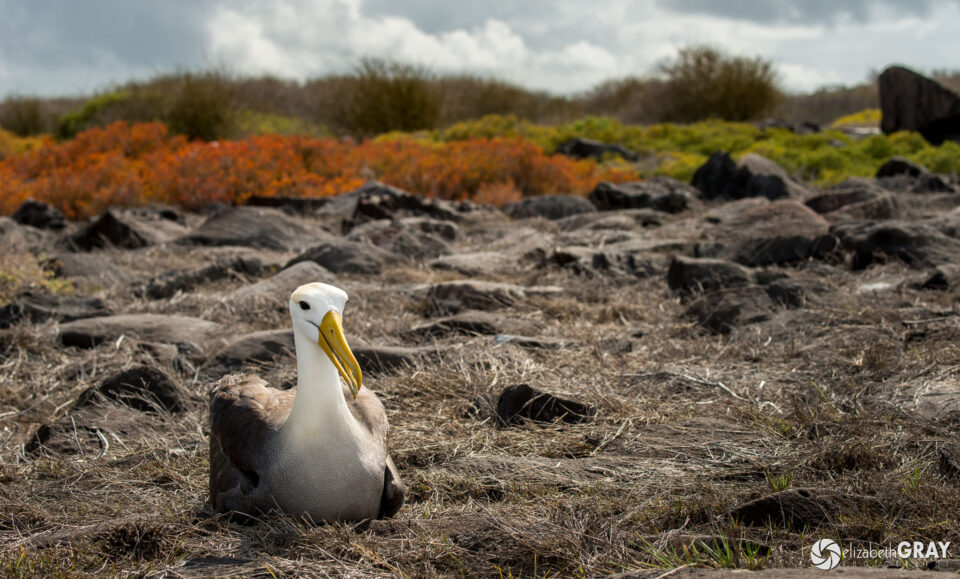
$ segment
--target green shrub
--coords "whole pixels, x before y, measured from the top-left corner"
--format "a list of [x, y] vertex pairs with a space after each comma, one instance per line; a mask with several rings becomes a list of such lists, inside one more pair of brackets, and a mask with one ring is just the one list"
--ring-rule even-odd
[[431, 84], [432, 76], [426, 69], [419, 66], [373, 59], [364, 59], [353, 76], [347, 78], [343, 86], [344, 90], [336, 103], [343, 129], [352, 134], [363, 137], [394, 131], [411, 131], [434, 128], [437, 124], [441, 110], [441, 97]]
[[37, 97], [9, 96], [0, 103], [0, 126], [18, 136], [23, 137], [33, 136], [49, 132], [50, 119], [44, 110], [44, 101]]
[[108, 110], [124, 103], [131, 96], [126, 92], [112, 92], [90, 98], [79, 110], [63, 115], [58, 122], [55, 132], [56, 138], [62, 140], [71, 139], [85, 129], [101, 124], [95, 122], [96, 117], [103, 115]]
[[662, 98], [664, 108], [661, 114], [664, 121], [693, 122], [710, 118], [718, 118], [730, 121], [746, 121], [759, 118], [770, 113], [783, 96], [777, 87], [772, 61], [757, 57], [729, 56], [715, 48], [707, 46], [694, 46], [681, 49], [675, 61], [661, 66], [666, 77]]
[[177, 86], [172, 101], [164, 119], [173, 133], [184, 135], [191, 139], [198, 139], [209, 141], [226, 138], [232, 136], [234, 107], [231, 81], [222, 73], [215, 70], [202, 73], [184, 73], [175, 78]]

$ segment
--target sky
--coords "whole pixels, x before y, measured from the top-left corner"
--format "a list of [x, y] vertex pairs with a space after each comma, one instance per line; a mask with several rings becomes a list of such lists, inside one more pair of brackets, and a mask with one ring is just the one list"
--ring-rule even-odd
[[133, 80], [144, 80], [158, 73], [219, 67], [240, 75], [270, 75], [299, 80], [349, 71], [365, 56], [416, 63], [438, 73], [466, 73], [488, 76], [559, 94], [574, 94], [610, 78], [649, 74], [685, 46], [709, 44], [731, 54], [762, 57], [773, 62], [781, 86], [790, 92], [809, 92], [825, 86], [860, 84], [890, 64], [902, 64], [923, 72], [938, 69], [960, 69], [960, 0], [494, 0], [470, 2], [419, 0], [0, 0], [0, 95], [74, 96], [88, 94]]

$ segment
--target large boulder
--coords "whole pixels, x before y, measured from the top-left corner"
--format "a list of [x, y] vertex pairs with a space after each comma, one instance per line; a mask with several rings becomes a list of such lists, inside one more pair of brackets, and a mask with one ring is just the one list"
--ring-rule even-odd
[[186, 411], [196, 402], [186, 389], [165, 372], [154, 367], [141, 365], [129, 368], [108, 378], [100, 385], [89, 389], [82, 393], [77, 402], [77, 409], [96, 403], [99, 399], [111, 400], [139, 411], [181, 413]]
[[691, 187], [676, 180], [661, 177], [645, 181], [637, 181], [618, 184], [602, 182], [597, 185], [589, 196], [589, 200], [600, 210], [604, 211], [608, 210], [649, 208], [669, 213], [677, 213], [686, 209], [697, 191]]
[[960, 96], [934, 81], [906, 68], [895, 66], [886, 69], [878, 78], [879, 97], [882, 114], [881, 128], [884, 133], [889, 134], [899, 131], [917, 131], [929, 141], [937, 146], [947, 140], [960, 141]]
[[22, 320], [28, 320], [35, 323], [47, 320], [54, 320], [65, 322], [86, 318], [110, 315], [112, 312], [102, 299], [94, 297], [80, 295], [72, 296], [61, 296], [53, 294], [32, 294], [28, 293], [19, 295], [9, 304], [0, 309], [0, 328], [7, 328]]
[[354, 241], [338, 239], [320, 243], [309, 248], [285, 264], [285, 269], [302, 262], [309, 261], [315, 262], [328, 270], [337, 274], [344, 273], [377, 275], [386, 266], [400, 261], [398, 256], [366, 241]]
[[918, 222], [893, 221], [855, 222], [836, 226], [830, 231], [838, 237], [844, 248], [853, 252], [852, 267], [856, 270], [863, 269], [874, 263], [880, 263], [895, 259], [917, 268], [932, 267], [952, 262], [960, 252], [960, 240], [949, 236], [930, 224]]
[[142, 290], [142, 294], [151, 299], [163, 299], [171, 297], [178, 292], [187, 292], [204, 283], [218, 280], [237, 275], [260, 277], [263, 273], [263, 265], [260, 259], [255, 257], [238, 257], [231, 259], [221, 259], [204, 267], [186, 270], [174, 270], [165, 272], [150, 280]]
[[147, 342], [155, 342], [171, 344], [186, 343], [195, 343], [224, 333], [224, 329], [220, 324], [196, 318], [172, 315], [152, 314], [125, 314], [120, 315], [80, 319], [60, 325], [60, 340], [63, 345], [90, 348], [106, 341], [114, 341], [123, 336]]
[[65, 219], [62, 213], [50, 205], [32, 199], [28, 199], [16, 210], [12, 216], [13, 220], [23, 225], [28, 225], [39, 229], [60, 230], [66, 226]]
[[751, 272], [740, 265], [723, 260], [703, 258], [699, 259], [677, 256], [671, 262], [667, 276], [668, 285], [673, 291], [682, 295], [688, 295], [709, 292], [722, 289], [732, 289], [749, 285], [752, 280]]
[[772, 161], [756, 154], [747, 154], [736, 164], [727, 152], [714, 152], [708, 159], [694, 174], [691, 184], [707, 199], [739, 199], [749, 197], [765, 197], [771, 200], [789, 197], [803, 197], [808, 194], [807, 190], [788, 175], [784, 169]]
[[878, 513], [883, 510], [880, 502], [871, 498], [854, 495], [849, 495], [827, 489], [795, 488], [770, 494], [737, 506], [729, 511], [728, 516], [742, 525], [749, 526], [788, 528], [800, 530], [836, 522], [839, 518], [851, 518]]
[[185, 234], [187, 230], [184, 226], [157, 213], [136, 212], [110, 209], [90, 222], [78, 232], [64, 240], [68, 248], [86, 251], [101, 248], [110, 248], [135, 249], [173, 240]]
[[757, 206], [730, 217], [716, 226], [711, 233], [718, 245], [699, 247], [697, 257], [722, 257], [750, 267], [773, 265], [785, 265], [813, 259], [824, 259], [833, 255], [838, 247], [838, 242], [829, 232], [829, 222], [805, 205], [794, 201], [784, 200]]
[[507, 204], [501, 209], [509, 216], [516, 219], [535, 217], [542, 217], [552, 220], [560, 219], [581, 213], [596, 212], [596, 208], [591, 202], [584, 198], [571, 195], [544, 195], [526, 198], [521, 201]]
[[444, 237], [451, 240], [456, 238], [456, 225], [450, 222], [421, 218], [407, 218], [398, 220], [378, 220], [369, 222], [352, 229], [346, 239], [350, 241], [367, 242], [394, 253], [416, 259], [428, 259], [450, 254], [452, 250]]
[[209, 218], [191, 233], [180, 240], [183, 244], [210, 246], [239, 246], [282, 251], [298, 250], [313, 243], [325, 235], [307, 229], [296, 220], [275, 209], [248, 207], [231, 207]]
[[763, 288], [752, 286], [732, 290], [716, 291], [704, 295], [694, 301], [685, 311], [685, 315], [694, 319], [703, 327], [716, 334], [727, 334], [739, 327], [766, 321], [772, 318], [775, 307], [771, 298]]

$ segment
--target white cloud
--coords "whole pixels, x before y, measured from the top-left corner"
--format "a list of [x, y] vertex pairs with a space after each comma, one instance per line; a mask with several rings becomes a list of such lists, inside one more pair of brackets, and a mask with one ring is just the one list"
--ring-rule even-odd
[[620, 63], [608, 50], [595, 44], [575, 38], [559, 49], [535, 51], [529, 47], [521, 34], [503, 21], [490, 19], [475, 27], [457, 29], [431, 34], [425, 32], [409, 19], [390, 16], [368, 16], [363, 14], [358, 3], [348, 0], [284, 0], [272, 3], [249, 3], [244, 7], [218, 8], [208, 25], [210, 51], [214, 58], [244, 71], [276, 74], [304, 78], [349, 68], [361, 57], [375, 57], [418, 63], [440, 72], [472, 72], [500, 76], [531, 87], [563, 91], [577, 90], [616, 74]]

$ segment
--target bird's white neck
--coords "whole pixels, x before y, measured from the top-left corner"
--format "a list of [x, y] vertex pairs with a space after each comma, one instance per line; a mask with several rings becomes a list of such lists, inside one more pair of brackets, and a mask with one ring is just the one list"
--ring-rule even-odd
[[302, 335], [299, 331], [294, 331], [297, 366], [297, 391], [293, 407], [289, 416], [283, 427], [284, 438], [298, 440], [305, 443], [312, 441], [317, 442], [341, 435], [349, 435], [357, 429], [358, 425], [347, 405], [343, 392], [338, 371], [332, 362], [315, 342]]

